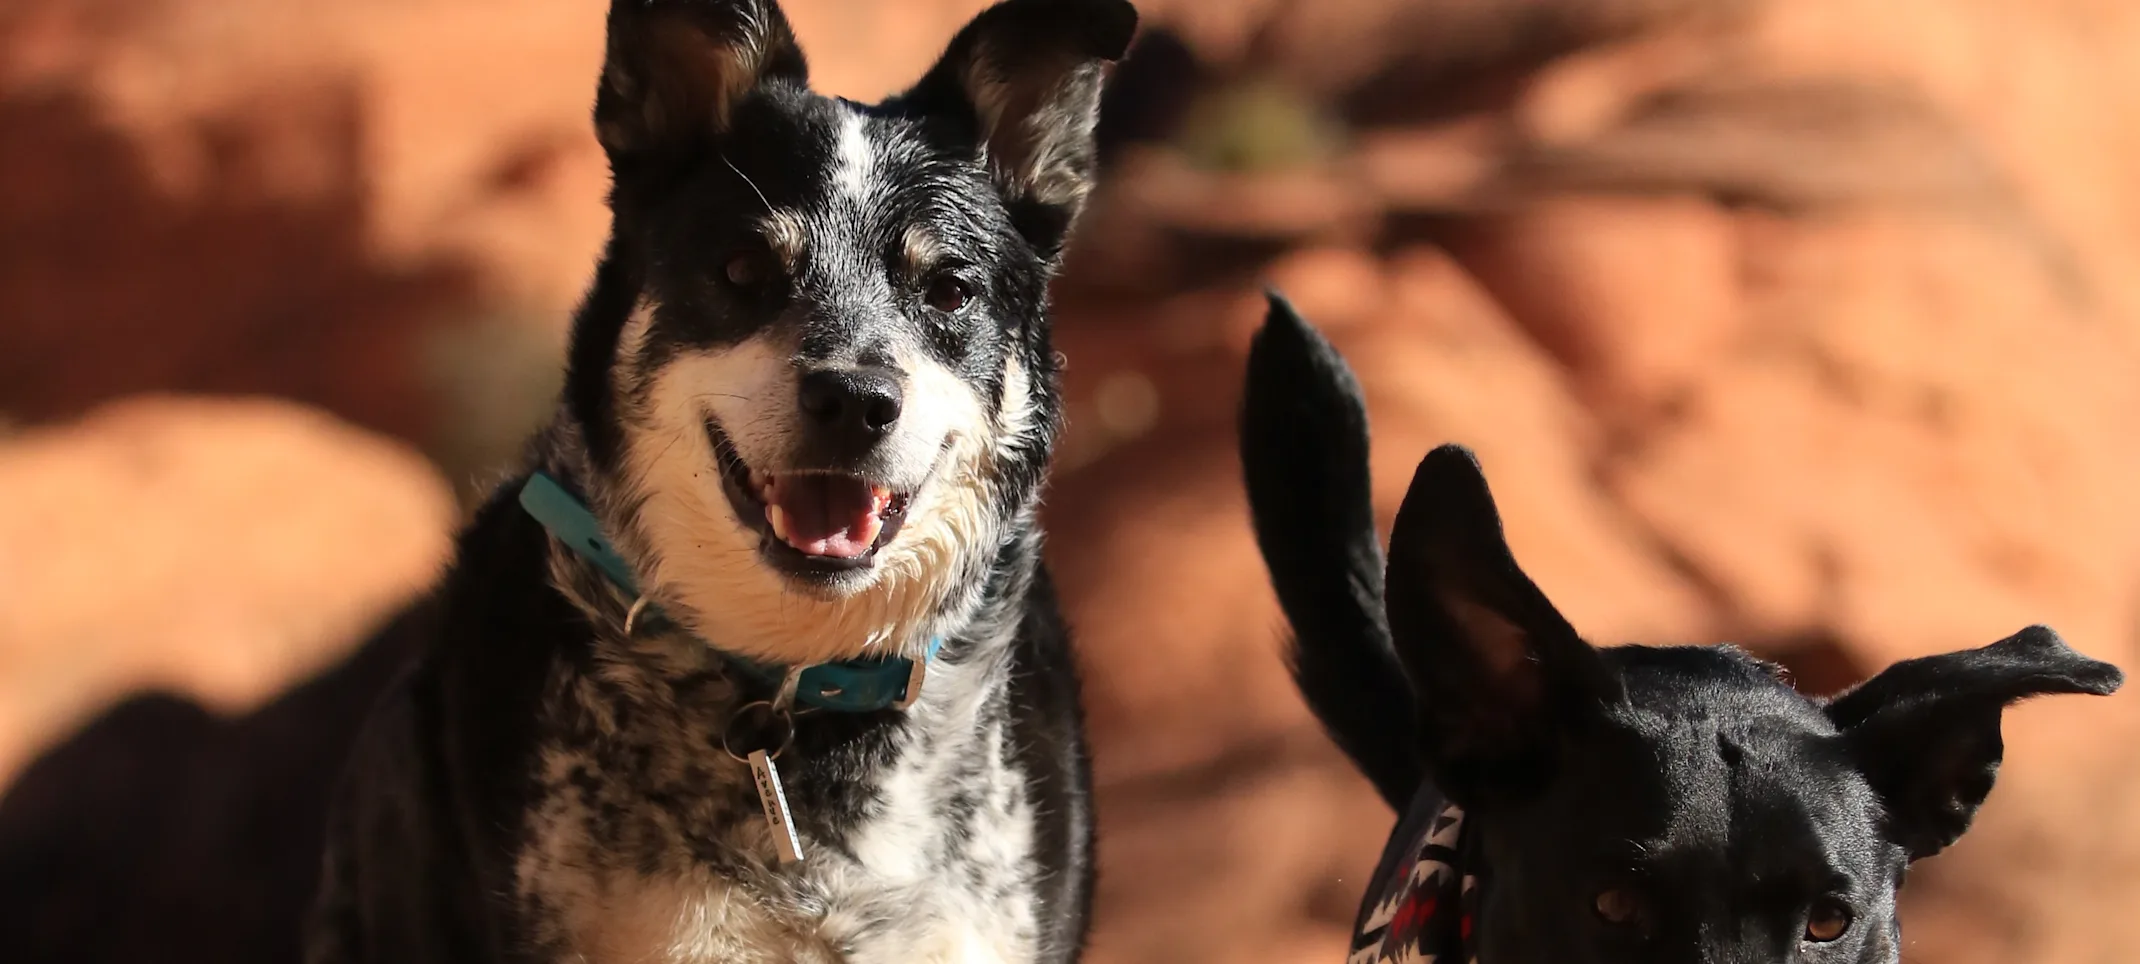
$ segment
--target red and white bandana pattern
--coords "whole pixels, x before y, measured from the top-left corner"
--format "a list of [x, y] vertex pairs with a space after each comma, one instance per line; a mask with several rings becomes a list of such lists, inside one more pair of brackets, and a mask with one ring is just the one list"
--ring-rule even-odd
[[1363, 903], [1347, 964], [1476, 964], [1471, 935], [1478, 891], [1477, 877], [1464, 871], [1464, 812], [1425, 793], [1394, 833], [1391, 846], [1404, 849], [1387, 851]]

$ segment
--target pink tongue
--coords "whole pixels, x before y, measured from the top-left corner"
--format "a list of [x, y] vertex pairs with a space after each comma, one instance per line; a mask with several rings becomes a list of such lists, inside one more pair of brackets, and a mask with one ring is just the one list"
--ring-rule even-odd
[[814, 475], [784, 478], [778, 482], [777, 502], [785, 516], [785, 541], [795, 549], [810, 555], [853, 559], [869, 552], [880, 529], [877, 504], [869, 485], [856, 478]]

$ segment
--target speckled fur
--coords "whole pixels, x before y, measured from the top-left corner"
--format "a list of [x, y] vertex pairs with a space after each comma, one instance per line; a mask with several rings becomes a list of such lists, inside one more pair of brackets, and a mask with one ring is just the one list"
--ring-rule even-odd
[[[543, 698], [550, 733], [537, 751], [537, 798], [514, 870], [538, 945], [585, 954], [589, 959], [763, 961], [1045, 960], [1063, 957], [1060, 934], [1044, 934], [1036, 910], [1035, 801], [1015, 760], [1008, 696], [1019, 609], [1001, 604], [978, 620], [928, 680], [927, 695], [900, 723], [854, 747], [798, 747], [786, 779], [812, 858], [798, 874], [768, 869], [762, 857], [771, 847], [747, 769], [712, 748], [742, 694], [703, 645], [677, 634], [603, 641], [593, 673], [559, 672], [547, 683]], [[1032, 545], [1010, 547], [995, 598], [1027, 599]]]
[[[1092, 114], [1102, 69], [1125, 49], [1136, 17], [1123, 0], [1011, 0], [980, 15], [913, 90], [874, 107], [815, 96], [783, 16], [768, 0], [616, 0], [595, 120], [616, 177], [614, 234], [577, 318], [564, 400], [526, 459], [582, 497], [668, 620], [624, 630], [630, 600], [517, 507], [524, 472], [503, 483], [464, 532], [439, 596], [442, 630], [375, 710], [343, 776], [305, 953], [308, 962], [1067, 962], [1082, 948], [1092, 880], [1092, 821], [1075, 671], [1041, 555], [1034, 509], [1061, 411], [1044, 294], [1090, 175]], [[775, 573], [721, 489], [711, 426], [752, 465], [807, 465], [791, 422], [796, 365], [881, 364], [907, 379], [910, 418], [869, 464], [919, 475], [910, 519], [867, 571], [803, 586]], [[802, 713], [778, 763], [807, 859], [778, 865], [748, 769], [721, 746], [737, 707], [771, 693], [716, 649], [793, 662], [920, 650], [931, 635], [945, 640], [918, 702], [904, 711]], [[710, 287], [737, 243], [760, 244], [783, 274], [777, 300]], [[954, 314], [923, 306], [913, 292], [952, 268], [973, 279], [973, 305]]]

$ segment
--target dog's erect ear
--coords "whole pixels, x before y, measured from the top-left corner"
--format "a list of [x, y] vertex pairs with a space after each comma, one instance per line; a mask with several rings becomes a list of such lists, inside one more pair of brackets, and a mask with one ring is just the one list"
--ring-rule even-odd
[[1991, 790], [2003, 753], [2001, 718], [2004, 707], [2034, 696], [2065, 693], [2109, 695], [2122, 685], [2122, 673], [2114, 666], [2076, 653], [2048, 627], [2034, 626], [1984, 648], [1902, 661], [1831, 702], [1826, 709], [1852, 756], [1887, 810], [1889, 838], [1906, 849], [1913, 860], [1933, 855], [1958, 840]]
[[1549, 778], [1565, 741], [1624, 695], [1620, 681], [1598, 652], [1583, 640], [1518, 566], [1506, 542], [1495, 504], [1476, 458], [1464, 447], [1446, 444], [1429, 453], [1417, 468], [1393, 528], [1386, 581], [1387, 609], [1394, 645], [1419, 698], [1422, 752], [1439, 788], [1466, 806], [1533, 793]]
[[1240, 452], [1255, 535], [1278, 599], [1296, 637], [1290, 656], [1295, 682], [1314, 714], [1393, 808], [1403, 813], [1423, 778], [1416, 742], [1416, 707], [1405, 674], [1393, 651], [1383, 603], [1384, 564], [1371, 497], [1369, 429], [1363, 391], [1343, 357], [1274, 291], [1267, 316], [1250, 349], [1240, 422]]
[[982, 12], [953, 38], [941, 59], [904, 98], [921, 112], [969, 121], [1021, 233], [1048, 258], [1058, 254], [1071, 223], [1090, 188], [1096, 165], [1095, 131], [1105, 69], [1124, 55], [1137, 26], [1137, 12], [1128, 0], [1007, 0]]
[[606, 57], [595, 105], [597, 138], [612, 158], [716, 135], [728, 125], [737, 101], [772, 77], [806, 82], [807, 64], [786, 20], [775, 0], [613, 0], [608, 19]]

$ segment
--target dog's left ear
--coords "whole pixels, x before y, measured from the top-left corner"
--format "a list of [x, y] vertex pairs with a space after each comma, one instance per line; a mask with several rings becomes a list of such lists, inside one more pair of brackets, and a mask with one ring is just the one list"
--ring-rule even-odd
[[613, 161], [620, 157], [718, 135], [728, 128], [736, 104], [767, 80], [777, 79], [806, 83], [807, 63], [776, 0], [612, 0], [607, 26], [606, 54], [595, 106], [597, 138]]
[[1139, 18], [1128, 0], [1006, 0], [982, 12], [953, 38], [941, 59], [903, 99], [921, 113], [968, 121], [1021, 234], [1047, 258], [1058, 255], [1074, 218], [1092, 184], [1096, 162], [1095, 128], [1106, 67], [1125, 55]]
[[1979, 649], [1908, 660], [1895, 665], [1829, 703], [1826, 714], [1841, 729], [1844, 744], [1886, 808], [1890, 838], [1906, 849], [1912, 860], [1934, 855], [1960, 838], [1992, 788], [2003, 754], [2001, 719], [2004, 707], [2036, 695], [2080, 693], [2105, 696], [2119, 689], [2123, 677], [2118, 667], [2077, 654], [2048, 627], [2032, 626], [2002, 641]]

